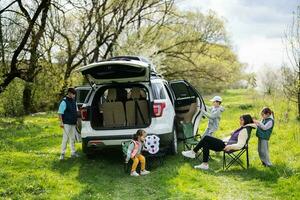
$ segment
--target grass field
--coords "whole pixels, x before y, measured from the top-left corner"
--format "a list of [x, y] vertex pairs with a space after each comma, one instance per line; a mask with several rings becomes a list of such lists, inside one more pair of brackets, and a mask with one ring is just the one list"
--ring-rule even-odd
[[[62, 133], [58, 125], [57, 117], [54, 113], [45, 115], [29, 116], [22, 119], [8, 118], [0, 118], [0, 199], [153, 199], [265, 199], [300, 199], [300, 123], [295, 118], [296, 110], [292, 105], [288, 106], [285, 100], [279, 96], [271, 97], [264, 97], [247, 90], [231, 90], [222, 94], [224, 101], [225, 111], [222, 117], [220, 129], [217, 133], [217, 137], [222, 137], [238, 126], [240, 114], [249, 113], [259, 118], [259, 112], [263, 106], [269, 106], [274, 109], [276, 119], [274, 131], [270, 141], [270, 154], [274, 167], [266, 168], [261, 165], [257, 153], [257, 139], [253, 133], [250, 142], [250, 168], [246, 171], [236, 166], [228, 171], [222, 171], [222, 154], [211, 153], [210, 171], [193, 170], [193, 166], [200, 161], [183, 159], [180, 154], [166, 157], [164, 165], [153, 167], [151, 175], [135, 178], [123, 173], [122, 156], [120, 149], [109, 149], [100, 153], [93, 159], [87, 159], [81, 152], [81, 144], [76, 144], [82, 157], [74, 159], [69, 158], [70, 153], [68, 148], [67, 159], [62, 162], [58, 160], [60, 151], [61, 137]], [[204, 130], [207, 120], [204, 120], [200, 127], [200, 131]]]

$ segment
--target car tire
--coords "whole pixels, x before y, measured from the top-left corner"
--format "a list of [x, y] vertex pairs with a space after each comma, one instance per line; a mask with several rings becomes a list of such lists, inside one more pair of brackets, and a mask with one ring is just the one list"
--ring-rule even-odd
[[177, 136], [177, 132], [175, 126], [174, 126], [172, 134], [172, 137], [170, 147], [170, 154], [172, 155], [176, 155], [178, 152], [178, 147]]

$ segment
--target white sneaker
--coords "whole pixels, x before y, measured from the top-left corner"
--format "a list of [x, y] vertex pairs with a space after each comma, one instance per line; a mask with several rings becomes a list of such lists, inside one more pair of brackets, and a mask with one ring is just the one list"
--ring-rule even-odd
[[61, 154], [59, 158], [59, 160], [64, 160], [65, 155], [63, 154]]
[[192, 150], [188, 150], [190, 151], [182, 151], [182, 155], [189, 158], [195, 158], [196, 157], [196, 153]]
[[208, 170], [209, 169], [209, 165], [207, 164], [202, 163], [202, 164], [194, 166], [195, 170], [196, 169]]
[[135, 171], [134, 171], [130, 173], [130, 176], [135, 176], [136, 177], [141, 176]]
[[140, 175], [146, 175], [150, 173], [150, 171], [144, 170], [140, 172]]

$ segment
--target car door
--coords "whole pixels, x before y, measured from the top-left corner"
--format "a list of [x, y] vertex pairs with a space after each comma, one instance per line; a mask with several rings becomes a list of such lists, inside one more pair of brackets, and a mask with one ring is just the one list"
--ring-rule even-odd
[[79, 111], [80, 109], [84, 103], [86, 98], [88, 95], [91, 89], [91, 87], [89, 86], [77, 86], [79, 87], [75, 87], [76, 93], [76, 102], [78, 109]]
[[186, 123], [192, 123], [194, 128], [193, 131], [194, 135], [196, 135], [198, 130], [198, 127], [202, 118], [202, 114], [201, 110], [202, 106], [205, 110], [206, 108], [203, 99], [201, 95], [191, 84], [184, 80], [179, 80], [175, 81], [170, 81], [169, 84], [174, 94], [175, 100], [175, 104], [174, 104], [176, 116], [176, 121], [177, 123], [181, 122]]
[[90, 86], [77, 86], [79, 87], [75, 87], [76, 93], [76, 101], [78, 112], [78, 116], [77, 120], [76, 129], [78, 133], [81, 133], [81, 119], [80, 110], [82, 106], [85, 102], [86, 99], [88, 95], [92, 89]]

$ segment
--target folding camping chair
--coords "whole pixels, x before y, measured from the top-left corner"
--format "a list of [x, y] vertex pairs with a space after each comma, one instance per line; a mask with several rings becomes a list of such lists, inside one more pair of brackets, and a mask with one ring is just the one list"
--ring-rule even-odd
[[[251, 132], [253, 128], [251, 127], [247, 127], [248, 138], [247, 138], [245, 146], [239, 150], [229, 151], [223, 151], [223, 170], [228, 170], [232, 165], [236, 163], [240, 165], [243, 169], [246, 169], [243, 164], [243, 163], [240, 158], [245, 152], [246, 154], [246, 164], [247, 170], [249, 167], [249, 160], [248, 143], [249, 141], [251, 136]], [[229, 155], [227, 156], [230, 160], [227, 164], [226, 162], [226, 155]]]
[[[190, 122], [188, 123], [182, 123], [183, 132], [184, 138], [183, 143], [184, 141], [184, 150], [191, 150], [198, 144], [199, 140], [198, 141], [199, 137], [201, 140], [201, 135], [196, 134], [195, 136], [193, 133], [193, 128], [194, 128], [192, 123]], [[197, 155], [198, 158], [200, 154], [201, 156], [201, 153]]]

